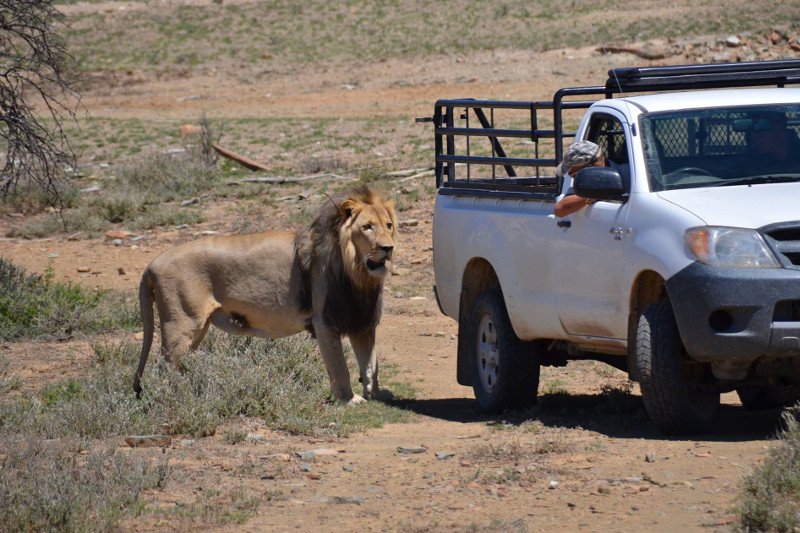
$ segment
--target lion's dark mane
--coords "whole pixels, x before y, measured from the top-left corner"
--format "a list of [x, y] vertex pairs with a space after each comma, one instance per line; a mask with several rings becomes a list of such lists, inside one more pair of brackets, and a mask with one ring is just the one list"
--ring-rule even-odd
[[[300, 296], [301, 310], [309, 313], [312, 309], [312, 298], [311, 275], [314, 265], [321, 265], [321, 270], [325, 275], [328, 289], [323, 307], [322, 319], [326, 325], [341, 335], [359, 332], [375, 328], [380, 321], [382, 306], [382, 284], [376, 284], [367, 288], [359, 288], [352, 281], [345, 270], [339, 240], [339, 231], [346, 218], [339, 210], [340, 200], [325, 203], [308, 229], [298, 232], [295, 241], [296, 261], [298, 261], [301, 274], [302, 288]], [[350, 192], [346, 197], [356, 199], [365, 204], [374, 204], [377, 196], [366, 187], [359, 187]], [[305, 328], [314, 335], [313, 326], [309, 320]]]

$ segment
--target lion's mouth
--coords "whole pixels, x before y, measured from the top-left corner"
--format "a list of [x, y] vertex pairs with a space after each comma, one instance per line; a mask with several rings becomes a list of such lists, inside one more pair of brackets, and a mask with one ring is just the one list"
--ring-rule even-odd
[[370, 259], [366, 260], [366, 265], [367, 269], [371, 272], [379, 272], [386, 269], [387, 258], [384, 258], [376, 262]]

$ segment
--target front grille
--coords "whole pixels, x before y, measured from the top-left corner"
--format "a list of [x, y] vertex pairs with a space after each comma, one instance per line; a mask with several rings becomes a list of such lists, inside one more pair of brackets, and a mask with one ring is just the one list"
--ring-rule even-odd
[[767, 237], [768, 241], [785, 266], [793, 265], [800, 266], [800, 220], [795, 222], [783, 223], [766, 227], [762, 230]]

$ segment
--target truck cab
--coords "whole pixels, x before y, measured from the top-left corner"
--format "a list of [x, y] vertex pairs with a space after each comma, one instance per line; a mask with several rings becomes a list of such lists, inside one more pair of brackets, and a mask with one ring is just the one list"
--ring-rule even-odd
[[[459, 322], [458, 383], [473, 386], [479, 406], [488, 411], [524, 406], [535, 400], [539, 364], [563, 365], [574, 359], [597, 359], [627, 371], [631, 379], [640, 382], [645, 406], [654, 424], [666, 433], [698, 432], [712, 427], [721, 392], [737, 390], [744, 405], [756, 408], [800, 399], [800, 156], [800, 90], [784, 87], [800, 80], [800, 61], [615, 69], [604, 86], [560, 89], [550, 102], [520, 102], [464, 100], [438, 101], [435, 108], [437, 197], [434, 224], [435, 292], [442, 311]], [[589, 140], [599, 145], [610, 167], [585, 169], [559, 179], [550, 173], [572, 140]], [[594, 202], [564, 218], [553, 215], [554, 203], [570, 191]], [[531, 117], [530, 130], [497, 127], [500, 111], [525, 110]], [[574, 132], [564, 131], [574, 109], [583, 113]], [[552, 123], [536, 115], [542, 110], [553, 111]], [[491, 176], [474, 172], [472, 166], [490, 167]], [[528, 141], [503, 146], [502, 137]], [[603, 96], [595, 101], [569, 99], [589, 95]], [[533, 157], [524, 157], [523, 149], [533, 146]]]

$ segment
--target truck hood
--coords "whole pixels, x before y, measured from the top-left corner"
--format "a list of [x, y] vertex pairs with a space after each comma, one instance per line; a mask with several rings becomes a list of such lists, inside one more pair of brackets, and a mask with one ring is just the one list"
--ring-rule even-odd
[[664, 191], [657, 193], [659, 197], [685, 209], [703, 220], [707, 225], [749, 228], [758, 228], [774, 223], [787, 221], [800, 220], [800, 183], [786, 183], [782, 184], [763, 184], [748, 186], [710, 187]]

